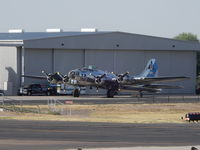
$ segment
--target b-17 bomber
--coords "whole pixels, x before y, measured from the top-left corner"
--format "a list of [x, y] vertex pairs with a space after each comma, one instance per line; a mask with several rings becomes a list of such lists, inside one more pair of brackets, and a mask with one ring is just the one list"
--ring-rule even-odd
[[87, 86], [91, 88], [89, 89], [96, 88], [98, 92], [99, 88], [107, 90], [107, 97], [110, 98], [114, 97], [115, 94], [122, 91], [127, 91], [129, 92], [138, 91], [141, 98], [143, 96], [143, 92], [149, 92], [154, 93], [161, 92], [163, 88], [164, 89], [174, 89], [183, 88], [179, 86], [175, 86], [163, 84], [160, 83], [166, 82], [179, 81], [189, 79], [188, 77], [182, 76], [173, 76], [159, 77], [158, 74], [158, 66], [156, 60], [157, 59], [150, 59], [147, 64], [144, 70], [141, 74], [137, 75], [130, 75], [129, 71], [122, 74], [116, 74], [112, 72], [109, 72], [98, 69], [92, 66], [80, 68], [72, 70], [66, 75], [62, 75], [61, 73], [57, 72], [52, 74], [48, 74], [43, 71], [43, 72], [45, 76], [37, 76], [23, 75], [24, 77], [39, 78], [46, 78], [49, 83], [53, 84], [57, 83], [58, 84], [62, 83], [65, 84], [72, 85], [74, 86], [74, 90], [73, 94], [75, 98], [80, 96], [80, 87]]

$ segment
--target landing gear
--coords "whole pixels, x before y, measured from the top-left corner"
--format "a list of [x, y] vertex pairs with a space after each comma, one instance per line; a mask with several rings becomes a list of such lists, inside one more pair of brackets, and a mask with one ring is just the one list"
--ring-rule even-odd
[[140, 90], [139, 95], [141, 99], [143, 96], [143, 94]]
[[47, 96], [51, 96], [51, 91], [47, 91], [46, 94]]
[[74, 89], [73, 96], [75, 97], [79, 97], [80, 95], [80, 90], [78, 89]]
[[30, 96], [32, 95], [31, 91], [28, 91], [27, 95]]
[[115, 94], [115, 90], [109, 89], [107, 92], [107, 97], [109, 98], [113, 98]]

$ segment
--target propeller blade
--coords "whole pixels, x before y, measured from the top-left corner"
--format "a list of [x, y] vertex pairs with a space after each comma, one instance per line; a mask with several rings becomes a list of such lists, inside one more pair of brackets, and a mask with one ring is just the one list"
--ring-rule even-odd
[[99, 78], [101, 79], [105, 77], [107, 75], [105, 74], [101, 75]]
[[123, 78], [129, 74], [129, 72], [126, 72], [126, 73], [118, 75], [118, 81], [123, 81]]
[[50, 74], [47, 74], [43, 69], [42, 72], [47, 78], [49, 75]]
[[95, 80], [98, 84], [102, 81], [100, 80], [106, 76], [106, 75], [107, 74], [103, 74], [103, 75], [95, 77], [96, 78]]

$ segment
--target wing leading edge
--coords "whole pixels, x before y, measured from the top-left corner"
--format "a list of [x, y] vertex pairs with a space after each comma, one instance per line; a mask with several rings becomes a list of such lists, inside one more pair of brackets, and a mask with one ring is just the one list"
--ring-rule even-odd
[[182, 76], [179, 76], [175, 77], [158, 77], [148, 78], [150, 77], [144, 78], [138, 78], [133, 80], [138, 80], [140, 83], [145, 84], [157, 83], [170, 82], [180, 81], [189, 79], [189, 77]]

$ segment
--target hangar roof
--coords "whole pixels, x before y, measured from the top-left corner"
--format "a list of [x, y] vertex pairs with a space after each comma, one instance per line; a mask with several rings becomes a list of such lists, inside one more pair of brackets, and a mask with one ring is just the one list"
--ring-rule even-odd
[[29, 40], [45, 38], [55, 37], [72, 36], [89, 35], [94, 34], [105, 33], [107, 32], [24, 32], [20, 33], [0, 33], [0, 41], [3, 40]]
[[103, 49], [107, 50], [111, 49], [144, 50], [196, 50], [200, 50], [200, 42], [195, 42], [183, 41], [165, 38], [151, 36], [135, 34], [122, 32], [50, 32], [24, 32], [22, 33], [0, 33], [0, 45], [13, 46], [19, 46], [24, 45], [25, 48], [36, 48], [40, 49], [41, 48], [50, 49], [54, 48], [55, 49]]

